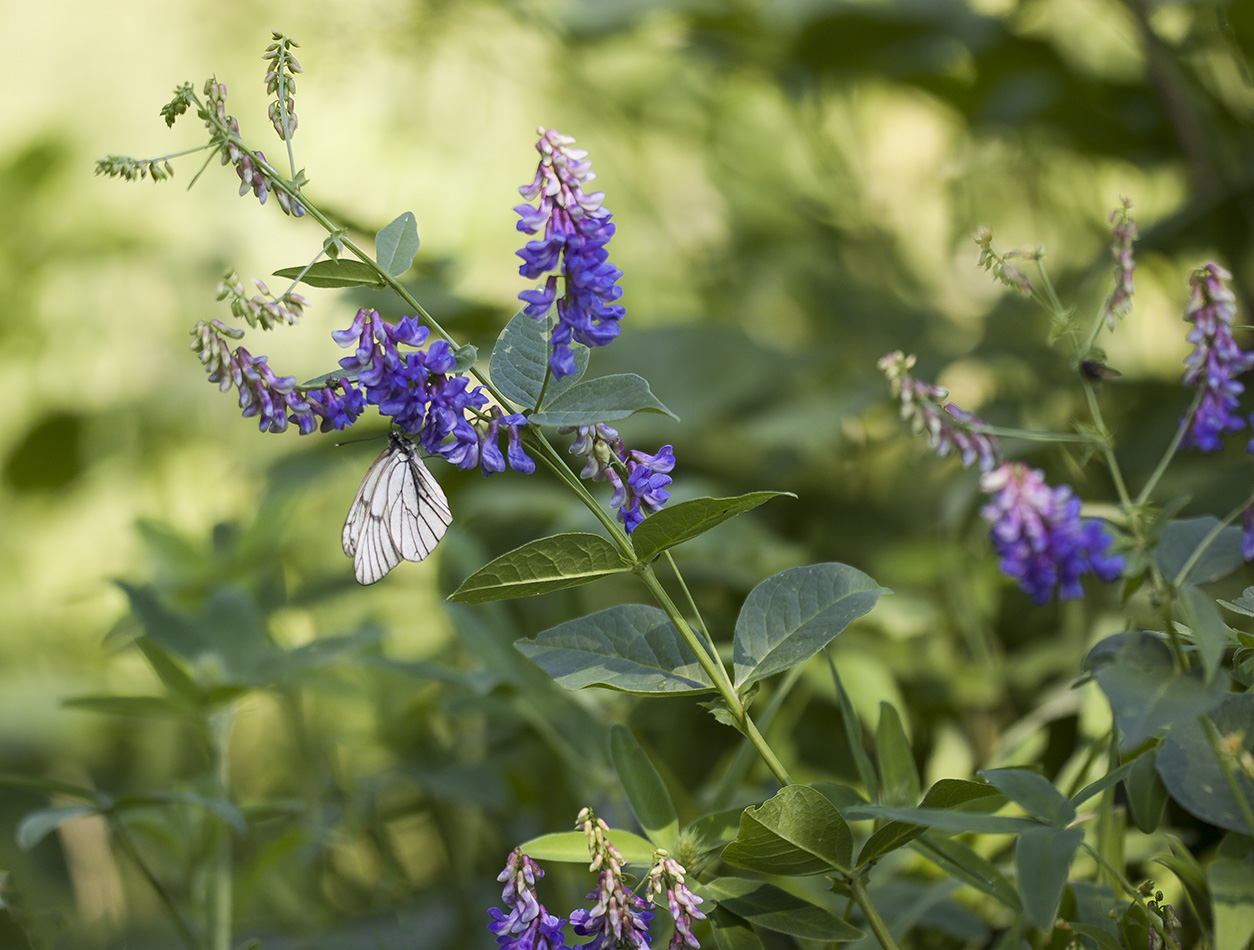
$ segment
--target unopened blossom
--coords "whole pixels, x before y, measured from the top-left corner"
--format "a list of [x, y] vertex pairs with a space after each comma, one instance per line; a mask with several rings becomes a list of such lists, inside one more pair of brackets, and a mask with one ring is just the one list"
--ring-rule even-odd
[[1235, 313], [1235, 296], [1225, 284], [1232, 275], [1218, 264], [1209, 263], [1190, 274], [1191, 296], [1183, 318], [1193, 325], [1186, 338], [1195, 347], [1185, 361], [1184, 384], [1195, 388], [1200, 396], [1182, 443], [1208, 453], [1222, 448], [1223, 433], [1241, 430], [1245, 423], [1239, 411], [1239, 398], [1245, 387], [1237, 378], [1254, 366], [1254, 353], [1242, 350], [1233, 339], [1232, 330]]
[[562, 919], [548, 913], [537, 897], [536, 886], [545, 873], [534, 860], [516, 848], [510, 855], [506, 866], [497, 879], [505, 884], [502, 894], [502, 901], [509, 910], [508, 914], [493, 906], [488, 912], [493, 919], [487, 928], [495, 935], [497, 944], [508, 950], [557, 950], [563, 946]]
[[989, 270], [1000, 283], [1027, 296], [1032, 293], [1032, 286], [1026, 275], [1010, 261], [1013, 257], [1028, 256], [1031, 252], [1011, 251], [1001, 255], [992, 248], [992, 231], [986, 227], [980, 227], [976, 233], [974, 239], [980, 249], [978, 264], [981, 268]]
[[674, 930], [667, 950], [681, 950], [685, 947], [699, 950], [699, 942], [691, 931], [692, 921], [705, 919], [705, 914], [697, 907], [704, 900], [691, 892], [685, 882], [686, 869], [664, 850], [659, 850], [655, 855], [654, 863], [648, 874], [647, 895], [650, 900], [664, 896], [666, 905], [674, 923]]
[[251, 326], [269, 330], [280, 324], [293, 325], [298, 323], [308, 302], [304, 296], [290, 291], [277, 298], [271, 293], [265, 283], [255, 278], [253, 283], [260, 293], [249, 297], [237, 272], [232, 269], [227, 271], [217, 288], [217, 300], [229, 299], [231, 312], [236, 318], [244, 320]]
[[1060, 600], [1081, 596], [1080, 578], [1091, 572], [1107, 583], [1120, 577], [1125, 559], [1109, 552], [1114, 540], [1099, 520], [1080, 518], [1081, 503], [1068, 486], [1050, 487], [1042, 472], [1020, 463], [1005, 463], [981, 477], [981, 488], [993, 496], [981, 513], [991, 526], [990, 538], [1000, 558], [999, 570], [1018, 581], [1019, 587], [1038, 604], [1045, 604], [1055, 593]]
[[[298, 124], [293, 96], [296, 90], [295, 74], [302, 72], [301, 66], [290, 51], [300, 46], [298, 42], [276, 31], [271, 34], [274, 41], [267, 48], [262, 57], [269, 64], [265, 79], [267, 93], [277, 98], [268, 106], [268, 115], [277, 134], [285, 141], [292, 138]], [[286, 112], [286, 128], [282, 120]]]
[[[608, 261], [606, 246], [615, 231], [610, 212], [602, 206], [603, 192], [586, 193], [582, 187], [594, 178], [584, 150], [571, 148], [575, 140], [552, 129], [540, 129], [536, 147], [541, 157], [533, 182], [518, 189], [525, 199], [537, 205], [522, 204], [514, 209], [520, 218], [516, 226], [522, 233], [543, 235], [537, 240], [531, 240], [517, 253], [523, 260], [519, 274], [530, 279], [545, 278], [543, 289], [523, 291], [519, 296], [527, 305], [523, 311], [535, 319], [545, 319], [556, 300], [557, 324], [551, 332], [549, 365], [554, 377], [560, 378], [575, 373], [575, 360], [569, 344], [574, 340], [590, 347], [606, 345], [618, 335], [624, 308], [614, 302], [622, 295], [617, 283], [622, 272]], [[557, 289], [559, 275], [563, 282], [560, 296]]]
[[251, 190], [262, 205], [273, 191], [283, 212], [298, 218], [306, 213], [300, 202], [292, 198], [282, 189], [275, 186], [275, 180], [262, 151], [255, 151], [256, 161], [240, 144], [239, 126], [236, 119], [225, 112], [226, 86], [212, 78], [207, 80], [204, 89], [207, 100], [205, 115], [205, 125], [221, 137], [221, 163], [234, 165], [241, 182], [238, 194], [242, 196]]
[[1133, 273], [1134, 269], [1133, 242], [1138, 238], [1136, 220], [1131, 217], [1132, 203], [1126, 196], [1120, 195], [1121, 207], [1113, 210], [1108, 221], [1113, 225], [1111, 253], [1115, 261], [1114, 276], [1114, 289], [1107, 301], [1104, 310], [1105, 321], [1110, 330], [1114, 330], [1118, 319], [1127, 315], [1132, 309], [1131, 299], [1134, 293]]
[[614, 489], [609, 505], [618, 510], [618, 516], [628, 534], [650, 513], [660, 510], [670, 498], [666, 488], [672, 481], [669, 473], [674, 470], [675, 460], [672, 446], [665, 445], [652, 455], [636, 450], [627, 450], [616, 430], [606, 424], [572, 428], [562, 427], [558, 431], [564, 433], [575, 431], [577, 435], [569, 450], [573, 454], [587, 458], [579, 478], [596, 481], [607, 480]]
[[576, 934], [593, 938], [580, 946], [584, 950], [647, 950], [649, 943], [648, 925], [652, 915], [643, 899], [628, 889], [622, 875], [623, 858], [608, 838], [608, 825], [585, 807], [578, 816], [577, 827], [583, 831], [588, 842], [591, 859], [590, 870], [599, 871], [597, 887], [586, 896], [594, 903], [590, 909], [580, 909], [571, 913], [570, 921]]
[[907, 356], [901, 351], [894, 351], [881, 358], [877, 364], [889, 380], [894, 394], [901, 401], [900, 414], [909, 423], [915, 433], [926, 433], [929, 446], [942, 458], [956, 448], [960, 455], [963, 467], [967, 467], [978, 460], [981, 471], [989, 471], [1001, 458], [1001, 447], [995, 436], [979, 431], [987, 427], [979, 418], [947, 401], [948, 391], [942, 387], [916, 379], [910, 373], [916, 362], [914, 355]]

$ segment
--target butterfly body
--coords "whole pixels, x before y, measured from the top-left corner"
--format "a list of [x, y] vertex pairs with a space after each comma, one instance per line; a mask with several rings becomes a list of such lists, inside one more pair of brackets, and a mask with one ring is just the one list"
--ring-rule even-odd
[[431, 553], [451, 523], [452, 517], [445, 494], [427, 470], [412, 443], [394, 431], [389, 436], [389, 445], [370, 465], [358, 489], [343, 527], [342, 544], [345, 554], [353, 558], [355, 576], [359, 583], [367, 585], [377, 582], [402, 560], [421, 561]]

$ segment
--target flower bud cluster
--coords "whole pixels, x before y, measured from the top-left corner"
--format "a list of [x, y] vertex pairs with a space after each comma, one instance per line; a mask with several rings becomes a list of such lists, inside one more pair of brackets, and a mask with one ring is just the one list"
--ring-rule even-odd
[[254, 156], [241, 147], [238, 123], [234, 117], [227, 114], [225, 108], [226, 86], [212, 78], [206, 81], [204, 92], [207, 100], [205, 120], [206, 127], [222, 136], [221, 159], [223, 164], [233, 164], [241, 182], [239, 192], [241, 196], [251, 190], [263, 206], [272, 191], [283, 212], [295, 217], [304, 216], [305, 208], [282, 188], [276, 186], [276, 177], [259, 149]]
[[[298, 42], [276, 31], [271, 34], [274, 41], [266, 50], [262, 58], [268, 61], [269, 67], [265, 79], [267, 93], [277, 98], [268, 107], [268, 114], [278, 136], [286, 142], [292, 138], [299, 123], [294, 108], [295, 74], [302, 72], [300, 64], [291, 54], [292, 48], [300, 48]], [[286, 126], [283, 120], [286, 114]]]
[[1126, 316], [1132, 309], [1131, 299], [1134, 293], [1133, 272], [1134, 268], [1133, 243], [1137, 238], [1137, 223], [1131, 216], [1132, 203], [1126, 196], [1120, 195], [1121, 207], [1113, 210], [1108, 220], [1113, 224], [1111, 253], [1115, 261], [1114, 276], [1114, 290], [1106, 302], [1104, 315], [1108, 328], [1113, 331], [1119, 318]]
[[155, 182], [170, 178], [173, 174], [173, 168], [170, 162], [164, 158], [154, 159], [137, 159], [121, 155], [109, 155], [96, 161], [95, 174], [120, 178], [130, 182], [150, 177]]
[[589, 809], [584, 807], [577, 818], [577, 827], [584, 832], [592, 859], [589, 870], [600, 872], [597, 886], [587, 896], [593, 903], [592, 909], [581, 909], [571, 912], [570, 921], [576, 934], [593, 938], [580, 946], [585, 950], [647, 950], [649, 943], [648, 925], [653, 916], [643, 899], [628, 889], [623, 878], [623, 858], [607, 837], [608, 826]]
[[502, 894], [502, 901], [509, 910], [508, 915], [494, 906], [487, 911], [494, 920], [487, 927], [496, 937], [497, 944], [507, 950], [557, 950], [563, 946], [562, 919], [551, 915], [539, 901], [536, 891], [538, 881], [543, 878], [544, 872], [531, 858], [516, 848], [510, 855], [506, 867], [496, 879], [505, 884]]
[[669, 498], [666, 486], [673, 482], [669, 474], [676, 465], [672, 445], [665, 445], [654, 455], [626, 449], [616, 430], [605, 424], [582, 427], [559, 427], [561, 433], [576, 432], [576, 437], [569, 450], [571, 454], [587, 458], [579, 478], [595, 481], [607, 480], [614, 488], [609, 507], [618, 509], [618, 516], [628, 534], [650, 513], [660, 510]]
[[955, 448], [959, 450], [963, 466], [967, 467], [977, 460], [981, 471], [988, 472], [1001, 459], [1001, 447], [996, 437], [981, 431], [986, 426], [978, 417], [947, 402], [948, 392], [942, 387], [915, 379], [910, 373], [917, 359], [912, 355], [908, 356], [901, 351], [894, 351], [881, 358], [877, 365], [889, 379], [894, 395], [899, 397], [901, 418], [909, 422], [915, 434], [926, 432], [929, 446], [942, 458]]
[[991, 525], [990, 538], [1000, 558], [999, 570], [1018, 581], [1020, 588], [1038, 604], [1044, 604], [1056, 593], [1059, 600], [1081, 596], [1080, 578], [1091, 572], [1107, 583], [1119, 578], [1125, 564], [1122, 556], [1109, 553], [1113, 540], [1098, 519], [1080, 519], [1080, 502], [1068, 486], [1049, 487], [1042, 472], [1020, 463], [1006, 463], [981, 477], [981, 488], [994, 497], [980, 512]]
[[685, 883], [686, 869], [664, 850], [660, 850], [655, 853], [653, 865], [648, 874], [647, 897], [650, 901], [656, 897], [665, 896], [666, 905], [674, 923], [674, 930], [667, 950], [681, 950], [685, 947], [695, 950], [699, 950], [699, 943], [691, 929], [693, 920], [705, 920], [705, 914], [697, 907], [703, 900], [691, 892]]
[[1199, 401], [1182, 442], [1185, 447], [1195, 447], [1204, 452], [1216, 451], [1222, 447], [1221, 437], [1225, 432], [1240, 431], [1246, 423], [1238, 410], [1240, 396], [1245, 386], [1236, 378], [1254, 366], [1254, 352], [1243, 351], [1234, 340], [1232, 330], [1235, 313], [1235, 296], [1225, 284], [1233, 276], [1218, 264], [1208, 263], [1190, 274], [1191, 296], [1183, 318], [1193, 325], [1186, 338], [1195, 348], [1185, 361], [1186, 369], [1182, 382], [1197, 389]]
[[985, 270], [990, 270], [995, 278], [1004, 285], [1018, 291], [1026, 296], [1031, 295], [1032, 289], [1030, 281], [1010, 260], [1016, 257], [1033, 257], [1036, 251], [1011, 251], [999, 255], [992, 247], [992, 231], [986, 227], [979, 227], [974, 238], [980, 250], [978, 265]]
[[290, 291], [277, 298], [273, 297], [267, 286], [259, 278], [252, 281], [261, 294], [246, 298], [244, 286], [237, 272], [232, 269], [227, 271], [217, 288], [217, 300], [230, 299], [230, 310], [236, 318], [244, 320], [251, 326], [269, 330], [280, 324], [292, 325], [298, 323], [308, 300], [301, 295]]
[[[537, 144], [541, 157], [533, 182], [518, 189], [526, 201], [537, 201], [535, 208], [525, 203], [514, 208], [520, 218], [515, 227], [525, 234], [536, 234], [543, 229], [543, 238], [529, 242], [516, 254], [523, 259], [519, 274], [533, 280], [547, 275], [543, 289], [524, 291], [518, 295], [527, 305], [523, 311], [535, 319], [545, 319], [556, 299], [558, 323], [551, 332], [549, 366], [557, 379], [575, 373], [574, 355], [569, 345], [573, 339], [590, 347], [606, 345], [618, 335], [625, 308], [614, 303], [623, 293], [616, 283], [623, 273], [610, 262], [605, 247], [616, 230], [609, 211], [602, 206], [603, 192], [585, 193], [582, 187], [594, 178], [584, 150], [570, 148], [575, 139], [541, 127]], [[564, 279], [562, 297], [557, 296], [557, 277]]]

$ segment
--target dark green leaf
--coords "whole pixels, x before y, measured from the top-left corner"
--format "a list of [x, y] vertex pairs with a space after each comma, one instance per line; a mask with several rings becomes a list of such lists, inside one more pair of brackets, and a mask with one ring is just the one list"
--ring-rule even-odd
[[191, 677], [169, 652], [148, 637], [141, 636], [136, 639], [136, 645], [165, 687], [174, 695], [190, 703], [199, 702], [200, 692], [195, 682]]
[[995, 834], [1014, 834], [1032, 828], [1041, 827], [1038, 823], [1022, 818], [991, 815], [936, 808], [910, 808], [875, 805], [865, 805], [848, 808], [845, 813], [850, 820], [888, 818], [911, 824], [952, 832], [971, 832]]
[[160, 601], [152, 587], [136, 587], [119, 581], [118, 586], [127, 594], [131, 609], [148, 636], [171, 653], [188, 660], [196, 660], [208, 647], [202, 631], [188, 616], [167, 609]]
[[982, 770], [979, 774], [1011, 800], [1017, 803], [1029, 814], [1058, 828], [1064, 828], [1076, 818], [1076, 809], [1067, 797], [1042, 776], [1029, 770], [1016, 768]]
[[516, 647], [566, 689], [577, 689], [592, 685], [600, 685], [626, 692], [642, 694], [710, 691], [714, 686], [667, 616], [659, 608], [643, 605], [621, 605], [544, 630], [533, 640], [518, 640]]
[[[1162, 529], [1153, 556], [1162, 574], [1168, 581], [1172, 581], [1201, 542], [1219, 523], [1219, 518], [1209, 515], [1172, 521]], [[1190, 570], [1184, 581], [1198, 586], [1228, 576], [1244, 563], [1241, 551], [1241, 529], [1234, 526], [1224, 528]]]
[[1123, 950], [1117, 938], [1098, 926], [1082, 924], [1072, 922], [1069, 929], [1082, 936], [1091, 939], [1099, 950]]
[[698, 848], [703, 850], [716, 847], [721, 848], [735, 838], [738, 830], [741, 808], [733, 808], [705, 815], [685, 827], [685, 834], [690, 834], [696, 839]]
[[399, 277], [411, 268], [414, 256], [420, 247], [415, 218], [412, 212], [404, 212], [377, 233], [375, 238], [376, 252], [376, 260], [382, 269], [393, 277]]
[[1028, 918], [1039, 930], [1051, 932], [1074, 855], [1085, 837], [1081, 828], [1062, 829], [1038, 826], [1020, 833], [1015, 843], [1014, 858], [1021, 901]]
[[1137, 828], [1147, 834], [1154, 832], [1161, 821], [1168, 796], [1167, 790], [1156, 769], [1157, 749], [1152, 749], [1143, 753], [1127, 765], [1128, 772], [1124, 782], [1130, 814]]
[[913, 806], [918, 804], [921, 791], [920, 780], [909, 742], [896, 709], [890, 703], [882, 701], [876, 739], [882, 804], [894, 806]]
[[709, 912], [708, 917], [718, 950], [765, 950], [761, 940], [746, 921], [717, 906]]
[[610, 758], [640, 827], [656, 847], [675, 853], [678, 831], [678, 821], [672, 800], [654, 765], [628, 728], [620, 724], [613, 724], [610, 729], [609, 742]]
[[135, 808], [181, 804], [192, 805], [215, 814], [239, 834], [245, 834], [247, 829], [243, 814], [230, 802], [212, 798], [189, 792], [152, 792], [120, 796], [113, 807], [119, 812]]
[[52, 794], [73, 797], [96, 803], [99, 799], [98, 793], [93, 789], [54, 779], [46, 779], [12, 775], [0, 775], [0, 787], [8, 788], [43, 794]]
[[820, 563], [786, 570], [767, 579], [754, 588], [744, 602], [737, 620], [734, 637], [735, 686], [739, 690], [754, 682], [788, 669], [807, 660], [821, 650], [853, 620], [869, 611], [886, 590], [861, 571], [841, 563]]
[[528, 421], [543, 426], [583, 426], [620, 420], [642, 411], [655, 412], [678, 418], [654, 396], [646, 380], [635, 374], [617, 374], [579, 382], [546, 399], [541, 409], [530, 416]]
[[1185, 622], [1191, 630], [1203, 662], [1205, 678], [1209, 681], [1216, 672], [1230, 637], [1230, 630], [1223, 620], [1213, 599], [1193, 585], [1185, 585], [1181, 590], [1180, 604]]
[[879, 798], [878, 781], [870, 759], [865, 750], [861, 722], [841, 681], [835, 666], [828, 655], [830, 669], [840, 704], [842, 716], [842, 723], [848, 744], [851, 749], [859, 777], [873, 802]]
[[774, 931], [812, 940], [842, 942], [860, 939], [865, 934], [825, 909], [787, 892], [772, 884], [735, 877], [720, 877], [702, 885], [702, 896], [718, 902], [719, 907], [752, 924]]
[[834, 806], [815, 789], [799, 785], [789, 785], [762, 805], [746, 808], [742, 814], [738, 836], [723, 852], [723, 860], [730, 864], [766, 873], [790, 875], [814, 874], [835, 871], [848, 872], [852, 856], [852, 836], [846, 823]]
[[1254, 932], [1254, 867], [1246, 860], [1239, 861], [1220, 858], [1211, 861], [1206, 870], [1206, 875], [1215, 927], [1214, 936], [1214, 947], [1247, 947]]
[[1102, 777], [1090, 783], [1070, 798], [1072, 806], [1077, 808], [1093, 797], [1103, 792], [1125, 778], [1131, 771], [1143, 753], [1139, 753], [1136, 757], [1128, 760]]
[[958, 838], [924, 833], [919, 839], [911, 842], [912, 849], [934, 863], [950, 876], [994, 898], [1017, 913], [1022, 909], [1017, 891], [996, 866]]
[[316, 263], [306, 271], [303, 266], [289, 267], [275, 271], [273, 275], [295, 280], [299, 275], [302, 283], [321, 288], [344, 288], [361, 286], [377, 288], [382, 288], [386, 286], [373, 266], [364, 262], [355, 260], [324, 260]]
[[1237, 613], [1250, 617], [1254, 617], [1254, 586], [1244, 588], [1240, 597], [1234, 601], [1229, 601], [1219, 600], [1218, 603], [1227, 608]]
[[[1157, 755], [1156, 768], [1172, 798], [1192, 814], [1214, 825], [1245, 834], [1254, 834], [1241, 806], [1233, 794], [1224, 771], [1214, 754], [1207, 731], [1198, 719], [1175, 722]], [[1242, 737], [1241, 751], [1254, 752], [1254, 693], [1227, 695], [1209, 716], [1220, 738], [1239, 733]], [[1234, 777], [1245, 801], [1254, 807], [1254, 783], [1232, 762]]]
[[489, 364], [492, 381], [505, 397], [523, 409], [530, 410], [536, 407], [543, 391], [546, 398], [552, 399], [578, 382], [586, 370], [589, 360], [588, 348], [578, 343], [571, 344], [576, 364], [576, 373], [558, 380], [547, 375], [549, 347], [548, 340], [550, 321], [532, 318], [520, 310], [507, 324], [498, 337], [491, 354]]
[[185, 718], [195, 714], [195, 708], [166, 696], [137, 696], [101, 695], [74, 697], [64, 700], [63, 707], [107, 715], [137, 718]]
[[632, 568], [612, 543], [598, 535], [582, 533], [568, 533], [548, 537], [527, 543], [493, 560], [466, 579], [450, 597], [451, 601], [471, 604], [530, 596], [585, 584], [613, 574], [627, 571]]
[[36, 846], [42, 839], [66, 822], [99, 813], [97, 805], [70, 805], [43, 809], [27, 814], [18, 825], [16, 839], [19, 847], [23, 850], [29, 850]]
[[726, 520], [757, 507], [773, 498], [782, 496], [797, 497], [789, 492], [762, 491], [729, 498], [697, 498], [671, 505], [647, 517], [632, 533], [631, 539], [638, 558], [642, 561], [648, 561], [663, 551], [700, 535]]
[[[942, 779], [932, 786], [922, 800], [919, 807], [945, 809], [957, 809], [969, 805], [995, 810], [1005, 804], [1005, 797], [994, 787], [986, 783], [955, 779]], [[925, 826], [897, 821], [890, 821], [875, 831], [864, 844], [857, 859], [857, 866], [861, 867], [892, 851], [904, 846], [925, 832]]]
[[469, 371], [478, 361], [478, 350], [473, 344], [463, 344], [455, 349], [453, 352], [455, 362], [453, 370], [454, 373], [463, 374]]
[[866, 800], [861, 794], [851, 787], [828, 781], [817, 781], [808, 784], [833, 803], [839, 812], [848, 806], [866, 804]]

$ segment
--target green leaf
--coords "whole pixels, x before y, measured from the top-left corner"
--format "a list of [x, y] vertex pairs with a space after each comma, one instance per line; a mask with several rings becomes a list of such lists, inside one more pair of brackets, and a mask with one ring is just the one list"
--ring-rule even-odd
[[412, 212], [404, 212], [377, 233], [375, 238], [376, 260], [382, 269], [393, 277], [397, 277], [409, 270], [420, 244], [416, 226], [416, 220]]
[[912, 849], [942, 869], [949, 876], [993, 897], [1017, 913], [1023, 909], [1015, 888], [995, 865], [957, 838], [924, 833], [919, 839], [911, 842]]
[[529, 417], [530, 422], [545, 426], [583, 426], [620, 420], [642, 411], [655, 412], [678, 418], [653, 395], [647, 381], [635, 374], [617, 374], [575, 383], [545, 401], [541, 409]]
[[120, 581], [118, 585], [128, 597], [131, 609], [149, 637], [170, 652], [187, 660], [196, 660], [207, 649], [208, 645], [201, 629], [187, 616], [167, 609], [161, 602], [152, 587], [137, 587]]
[[387, 286], [372, 265], [356, 260], [324, 260], [316, 263], [306, 270], [304, 266], [289, 267], [275, 271], [273, 275], [293, 280], [299, 277], [301, 282], [313, 287], [324, 288], [344, 288], [362, 286], [380, 289]]
[[568, 689], [597, 685], [637, 694], [704, 692], [713, 690], [714, 686], [666, 615], [658, 608], [645, 605], [620, 605], [542, 631], [534, 640], [521, 639], [514, 644], [520, 651], [549, 674], [558, 684]]
[[833, 805], [815, 789], [800, 785], [790, 785], [783, 788], [771, 799], [760, 805], [746, 808], [742, 814], [738, 836], [723, 852], [722, 857], [727, 863], [765, 873], [789, 875], [815, 874], [834, 871], [848, 873], [852, 857], [852, 836], [845, 821]]
[[551, 321], [531, 318], [522, 310], [511, 318], [499, 335], [491, 353], [489, 367], [492, 381], [507, 399], [523, 409], [529, 410], [537, 407], [542, 391], [550, 400], [578, 382], [585, 373], [589, 360], [589, 348], [576, 342], [570, 344], [576, 364], [576, 372], [559, 380], [547, 375], [549, 350], [548, 339]]
[[718, 877], [703, 885], [701, 895], [717, 902], [719, 907], [754, 925], [770, 930], [812, 940], [842, 942], [860, 939], [865, 934], [826, 909], [787, 892], [772, 884], [735, 877]]
[[876, 738], [881, 792], [881, 804], [911, 806], [918, 804], [921, 791], [920, 780], [909, 742], [896, 709], [891, 703], [882, 701], [880, 705], [880, 715]]
[[707, 915], [718, 950], [765, 950], [761, 940], [746, 921], [729, 912], [715, 906]]
[[99, 793], [92, 789], [59, 780], [0, 774], [0, 787], [2, 787], [43, 794], [53, 794], [78, 798], [97, 803], [100, 798]]
[[958, 810], [925, 807], [911, 808], [876, 805], [862, 805], [849, 808], [845, 813], [850, 820], [868, 820], [886, 818], [948, 832], [969, 832], [993, 834], [1015, 834], [1028, 829], [1040, 827], [1039, 823], [1023, 818], [982, 814]]
[[1219, 665], [1229, 641], [1230, 631], [1220, 614], [1214, 600], [1193, 585], [1185, 585], [1181, 590], [1180, 603], [1184, 621], [1191, 630], [1201, 656], [1206, 680], [1211, 680]]
[[721, 848], [734, 839], [738, 830], [741, 808], [732, 808], [705, 815], [686, 826], [684, 834], [694, 836], [700, 849]]
[[478, 350], [473, 344], [464, 344], [453, 350], [454, 362], [453, 373], [463, 374], [469, 371], [478, 361]]
[[[1219, 518], [1209, 515], [1192, 518], [1175, 520], [1166, 525], [1161, 532], [1153, 556], [1162, 574], [1168, 581], [1172, 581], [1200, 543], [1219, 523]], [[1229, 526], [1223, 529], [1190, 570], [1184, 581], [1198, 586], [1230, 575], [1244, 563], [1241, 551], [1241, 528]]]
[[[994, 787], [986, 783], [955, 779], [942, 779], [932, 786], [923, 798], [919, 807], [941, 809], [959, 809], [969, 805], [995, 810], [1005, 804], [1005, 797]], [[857, 866], [862, 867], [884, 855], [907, 844], [925, 833], [925, 826], [897, 821], [891, 821], [874, 831], [864, 844], [857, 859]]]
[[842, 716], [842, 722], [847, 742], [852, 753], [859, 777], [872, 801], [879, 798], [878, 780], [873, 766], [863, 744], [863, 732], [861, 722], [843, 685], [834, 664], [830, 663], [829, 654], [829, 664], [835, 687], [839, 700]]
[[1069, 926], [1072, 931], [1093, 941], [1098, 950], [1123, 950], [1117, 938], [1098, 926], [1071, 922]]
[[1127, 764], [1129, 768], [1124, 784], [1130, 813], [1134, 823], [1138, 829], [1147, 834], [1154, 832], [1162, 820], [1168, 795], [1167, 790], [1156, 769], [1157, 749], [1151, 749]]
[[651, 515], [635, 528], [631, 536], [632, 543], [639, 560], [647, 561], [668, 549], [698, 536], [727, 520], [780, 496], [797, 497], [789, 492], [762, 491], [729, 498], [714, 498], [704, 497], [676, 503]]
[[27, 814], [18, 825], [16, 836], [18, 846], [25, 851], [31, 850], [45, 837], [67, 822], [98, 813], [100, 809], [95, 805], [70, 805], [43, 809]]
[[630, 730], [621, 724], [613, 724], [610, 729], [609, 742], [610, 758], [637, 820], [645, 834], [656, 847], [675, 853], [678, 834], [678, 821], [673, 802], [657, 770]]
[[1052, 931], [1073, 858], [1084, 837], [1084, 831], [1079, 828], [1066, 829], [1038, 826], [1021, 832], [1015, 842], [1014, 859], [1021, 901], [1028, 918], [1040, 931]]
[[861, 571], [844, 564], [831, 562], [788, 569], [761, 582], [748, 595], [737, 619], [734, 637], [735, 687], [739, 690], [761, 679], [786, 670], [807, 660], [821, 650], [853, 620], [869, 611], [886, 590]]
[[185, 718], [195, 714], [195, 708], [164, 696], [142, 696], [98, 695], [67, 698], [61, 704], [66, 708], [102, 714], [136, 718]]
[[583, 585], [610, 575], [627, 571], [632, 568], [611, 542], [598, 535], [583, 533], [566, 533], [531, 541], [493, 560], [466, 579], [449, 597], [450, 601], [470, 604], [532, 596], [552, 591]]
[[1219, 604], [1235, 612], [1248, 617], [1254, 617], [1254, 586], [1244, 588], [1240, 597], [1235, 601], [1218, 600]]
[[1254, 932], [1254, 869], [1248, 861], [1240, 861], [1220, 858], [1211, 861], [1206, 870], [1206, 875], [1215, 925], [1214, 947], [1247, 947]]
[[[539, 861], [547, 861], [587, 865], [590, 859], [586, 837], [581, 830], [542, 835], [524, 842], [519, 846], [523, 852]], [[646, 868], [651, 865], [653, 848], [649, 841], [631, 832], [621, 829], [612, 829], [608, 837], [622, 855], [626, 864]]]
[[1145, 754], [1141, 752], [1132, 758], [1128, 759], [1121, 765], [1083, 788], [1071, 797], [1070, 801], [1073, 807], [1077, 808], [1092, 798], [1121, 781], [1131, 772], [1135, 764]]
[[1167, 841], [1172, 853], [1155, 855], [1148, 860], [1163, 865], [1181, 881], [1195, 908], [1203, 908], [1208, 906], [1209, 896], [1205, 873], [1195, 856], [1175, 837], [1167, 835]]
[[137, 637], [135, 643], [164, 686], [174, 695], [190, 703], [199, 703], [200, 691], [192, 678], [167, 650], [146, 636]]
[[117, 799], [113, 809], [119, 812], [135, 808], [152, 807], [161, 807], [172, 804], [192, 805], [215, 814], [240, 835], [246, 834], [247, 828], [242, 812], [230, 802], [193, 793], [172, 791], [144, 793], [122, 796]]
[[[1220, 764], [1215, 757], [1206, 731], [1200, 720], [1177, 722], [1168, 733], [1157, 755], [1156, 768], [1172, 798], [1192, 814], [1214, 825], [1245, 834], [1254, 834]], [[1228, 694], [1209, 716], [1220, 738], [1239, 732], [1243, 737], [1241, 749], [1246, 752], [1254, 751], [1254, 693]], [[1245, 801], [1254, 807], [1254, 783], [1232, 762], [1234, 777]]]
[[979, 774], [1011, 800], [1017, 803], [1029, 814], [1058, 828], [1064, 828], [1076, 818], [1076, 809], [1069, 799], [1043, 776], [1029, 770], [1020, 768], [984, 769]]

